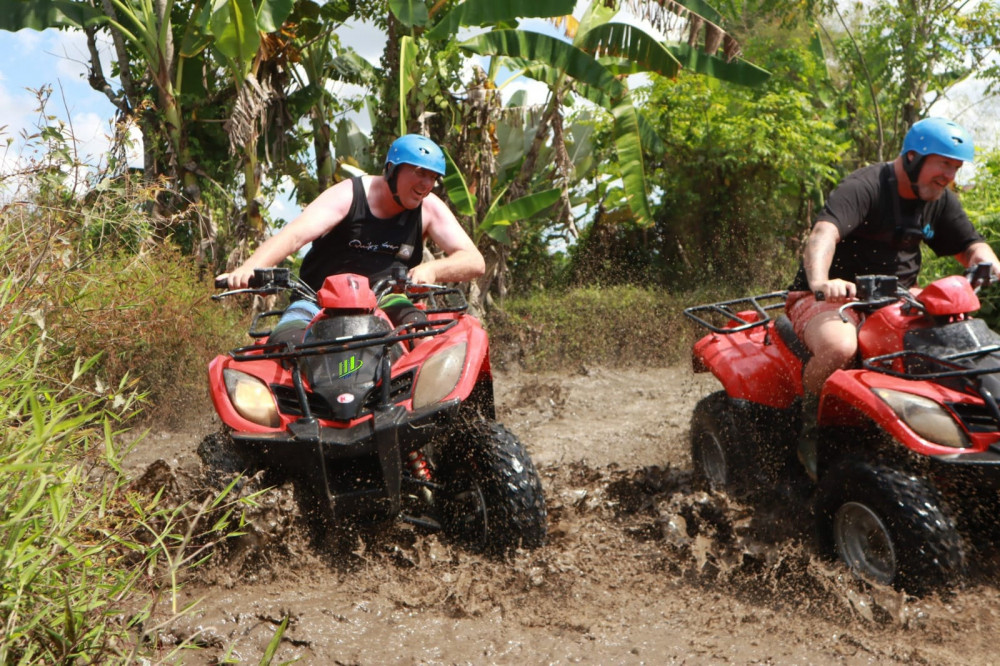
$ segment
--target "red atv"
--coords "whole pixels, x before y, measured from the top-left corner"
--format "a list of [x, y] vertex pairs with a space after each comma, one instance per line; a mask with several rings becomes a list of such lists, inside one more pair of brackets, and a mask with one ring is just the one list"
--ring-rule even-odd
[[[916, 591], [955, 580], [966, 571], [966, 535], [991, 532], [1000, 506], [1000, 336], [969, 314], [979, 309], [978, 288], [989, 281], [992, 267], [982, 264], [966, 274], [937, 280], [915, 295], [897, 285], [896, 277], [866, 276], [857, 278], [858, 299], [842, 306], [864, 313], [859, 328], [859, 363], [853, 368], [835, 372], [825, 383], [820, 397], [813, 499], [822, 543], [864, 579]], [[711, 331], [693, 345], [694, 371], [714, 373], [725, 389], [700, 400], [691, 419], [691, 447], [695, 471], [714, 488], [745, 496], [773, 490], [805, 478], [805, 468], [795, 459], [801, 422], [802, 368], [810, 354], [783, 313], [786, 291], [688, 308], [684, 314]]]
[[[213, 359], [209, 367], [210, 394], [226, 431], [222, 437], [208, 438], [199, 451], [207, 465], [232, 468], [233, 456], [241, 470], [265, 470], [271, 480], [291, 479], [310, 505], [335, 526], [400, 519], [430, 529], [441, 530], [474, 550], [503, 554], [517, 547], [535, 548], [546, 540], [546, 509], [540, 479], [531, 458], [516, 437], [496, 421], [487, 335], [458, 289], [409, 283], [403, 271], [371, 288], [367, 278], [351, 274], [330, 276], [317, 295], [285, 269], [258, 269], [249, 288], [216, 295], [293, 293], [294, 298], [315, 301], [320, 311], [307, 325], [271, 334], [262, 324], [283, 314], [279, 309], [256, 316], [249, 333], [257, 342]], [[405, 294], [427, 317], [395, 327], [376, 303], [388, 291]]]

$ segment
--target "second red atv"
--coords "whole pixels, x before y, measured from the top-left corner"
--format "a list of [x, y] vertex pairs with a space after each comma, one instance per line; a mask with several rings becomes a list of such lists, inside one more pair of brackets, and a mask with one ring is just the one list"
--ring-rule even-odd
[[[819, 404], [815, 480], [812, 494], [822, 543], [864, 579], [916, 591], [957, 580], [966, 571], [970, 540], [993, 532], [1000, 503], [1000, 337], [972, 313], [980, 309], [977, 287], [989, 281], [991, 266], [982, 264], [965, 275], [938, 279], [915, 295], [899, 286], [893, 276], [859, 276], [857, 300], [844, 305], [864, 313], [859, 328], [859, 361], [855, 367], [833, 373], [823, 387]], [[699, 401], [691, 425], [691, 448], [695, 470], [713, 487], [744, 496], [769, 491], [806, 472], [795, 456], [801, 423], [802, 369], [810, 354], [783, 313], [786, 291], [687, 308], [686, 315], [710, 331], [693, 345], [694, 370], [714, 373], [724, 389]]]

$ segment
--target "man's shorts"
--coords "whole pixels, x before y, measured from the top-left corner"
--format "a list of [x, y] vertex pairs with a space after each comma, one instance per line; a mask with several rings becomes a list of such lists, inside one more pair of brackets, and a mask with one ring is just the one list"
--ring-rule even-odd
[[[807, 325], [813, 318], [822, 313], [832, 311], [836, 312], [844, 305], [844, 301], [837, 302], [817, 301], [813, 293], [809, 291], [791, 291], [786, 298], [785, 313], [792, 322], [795, 333], [800, 339], [804, 340], [804, 331]], [[861, 319], [857, 311], [853, 309], [848, 309], [843, 312], [855, 326], [859, 326]]]

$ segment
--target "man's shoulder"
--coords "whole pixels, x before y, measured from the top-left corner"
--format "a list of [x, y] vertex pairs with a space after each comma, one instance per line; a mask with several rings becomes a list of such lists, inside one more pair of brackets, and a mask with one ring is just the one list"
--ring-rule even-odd
[[858, 168], [843, 178], [830, 197], [835, 200], [849, 200], [857, 202], [866, 201], [873, 201], [878, 198], [882, 183], [882, 172], [885, 166], [884, 162]]
[[881, 162], [864, 166], [857, 169], [852, 172], [844, 179], [843, 183], [862, 183], [872, 186], [878, 186], [881, 179], [882, 172], [887, 168], [888, 163]]

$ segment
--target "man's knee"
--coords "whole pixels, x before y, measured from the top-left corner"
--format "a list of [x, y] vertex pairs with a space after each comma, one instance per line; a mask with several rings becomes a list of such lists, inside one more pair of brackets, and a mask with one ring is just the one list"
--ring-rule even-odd
[[846, 364], [854, 358], [857, 352], [857, 338], [855, 334], [844, 336], [833, 335], [820, 338], [811, 349], [815, 357], [825, 360], [828, 365], [836, 365], [840, 367]]

